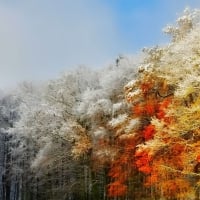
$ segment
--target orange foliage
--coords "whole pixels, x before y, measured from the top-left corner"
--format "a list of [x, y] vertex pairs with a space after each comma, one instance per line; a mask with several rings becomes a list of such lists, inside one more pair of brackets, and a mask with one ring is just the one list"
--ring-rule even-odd
[[155, 102], [150, 101], [148, 102], [147, 102], [145, 106], [145, 110], [146, 114], [151, 116], [154, 115], [154, 114], [156, 110]]
[[156, 106], [157, 102], [152, 100], [147, 101], [145, 104], [140, 103], [136, 104], [133, 108], [133, 112], [136, 116], [140, 116], [144, 115], [153, 116], [156, 112]]
[[147, 126], [146, 126], [143, 131], [143, 135], [145, 139], [145, 141], [147, 141], [151, 139], [153, 139], [153, 137], [155, 133], [155, 126], [151, 124]]
[[[142, 122], [138, 130], [133, 130], [137, 133], [134, 137], [121, 140], [120, 139], [113, 142], [119, 146], [120, 150], [117, 157], [111, 164], [110, 170], [108, 174], [112, 181], [108, 186], [108, 195], [111, 197], [117, 197], [124, 196], [127, 192], [127, 186], [126, 184], [130, 176], [134, 174], [136, 169], [144, 174], [146, 179], [144, 186], [152, 186], [156, 187], [159, 183], [161, 181], [163, 181], [163, 190], [168, 198], [170, 195], [170, 191], [174, 193], [176, 189], [180, 189], [178, 184], [174, 186], [169, 184], [173, 182], [166, 180], [162, 180], [163, 168], [158, 166], [164, 165], [180, 170], [183, 164], [182, 159], [183, 158], [178, 156], [184, 151], [184, 145], [176, 143], [167, 147], [168, 155], [167, 153], [164, 159], [160, 159], [163, 154], [156, 154], [153, 158], [147, 150], [136, 149], [137, 145], [145, 142], [153, 139], [156, 132], [155, 125], [151, 124], [151, 118], [155, 117], [159, 120], [163, 120], [167, 124], [171, 123], [171, 118], [166, 115], [166, 110], [172, 102], [172, 97], [168, 97], [164, 98], [156, 93], [158, 87], [162, 87], [161, 90], [167, 92], [168, 89], [166, 81], [162, 84], [158, 78], [158, 82], [147, 77], [146, 76], [145, 82], [141, 82], [139, 86], [141, 90], [140, 98], [138, 99], [138, 103], [135, 103], [132, 108], [132, 118], [138, 118], [147, 120], [147, 124]], [[169, 135], [165, 143], [171, 143], [172, 139]], [[167, 187], [171, 188], [168, 191]], [[199, 163], [200, 161], [200, 155], [199, 157]]]
[[152, 159], [152, 157], [147, 153], [149, 152], [143, 151], [139, 152], [136, 152], [135, 157], [136, 157], [136, 161], [135, 162], [137, 167], [139, 171], [144, 173], [147, 174], [151, 173], [152, 167], [151, 169], [150, 163]]
[[122, 167], [119, 165], [117, 165], [111, 169], [113, 170], [108, 172], [110, 173], [108, 175], [113, 178], [117, 178], [120, 177], [122, 171]]
[[111, 167], [108, 174], [112, 181], [108, 186], [108, 195], [111, 197], [116, 197], [125, 195], [127, 191], [127, 188], [126, 183], [128, 179], [133, 171], [135, 166], [134, 163], [134, 157], [131, 155], [134, 155], [136, 142], [135, 143], [135, 138], [129, 138], [125, 139], [117, 141], [120, 149], [121, 147], [121, 151], [119, 154], [117, 159], [112, 162]]
[[124, 184], [118, 181], [116, 181], [108, 185], [108, 195], [109, 197], [124, 196], [125, 193], [126, 195], [127, 190], [127, 186]]
[[165, 110], [169, 105], [171, 102], [171, 98], [167, 98], [165, 99], [161, 102], [158, 104], [158, 110], [156, 114], [156, 116], [158, 119], [162, 119], [166, 117], [165, 114], [166, 116]]
[[143, 82], [145, 83], [141, 83], [140, 88], [142, 90], [143, 94], [147, 94], [150, 89], [152, 89], [153, 85], [151, 82]]
[[123, 165], [119, 162], [122, 160], [116, 160], [111, 167], [110, 171], [109, 171], [108, 175], [112, 178], [113, 182], [108, 185], [108, 194], [110, 197], [114, 197], [121, 196], [125, 195], [127, 191], [127, 187], [125, 183], [128, 177], [128, 171], [124, 169]]
[[198, 155], [196, 159], [198, 163], [199, 162], [200, 164], [200, 155]]
[[140, 116], [144, 114], [144, 108], [142, 104], [139, 103], [137, 104], [133, 107], [133, 112], [136, 116]]
[[180, 155], [184, 150], [185, 149], [185, 145], [177, 143], [175, 144], [171, 147], [171, 154], [174, 156]]
[[155, 184], [156, 183], [158, 183], [159, 179], [158, 178], [158, 174], [157, 173], [153, 173], [151, 170], [151, 174], [148, 176], [146, 178], [145, 186], [151, 186]]
[[189, 190], [190, 186], [188, 182], [182, 179], [178, 178], [174, 178], [173, 180], [167, 180], [161, 183], [163, 195], [166, 197], [171, 198], [175, 198], [177, 194], [183, 193], [183, 194], [187, 192]]
[[148, 165], [143, 166], [139, 167], [139, 171], [144, 173], [145, 174], [150, 174], [152, 170], [152, 168]]
[[133, 114], [136, 116], [140, 117], [144, 115], [150, 116], [154, 116], [154, 115], [159, 119], [164, 119], [167, 123], [167, 119], [168, 120], [170, 119], [166, 117], [166, 115], [165, 111], [167, 107], [168, 107], [171, 102], [171, 98], [167, 98], [162, 101], [156, 100], [157, 99], [152, 99], [146, 100], [146, 103], [137, 103], [137, 104], [133, 106]]

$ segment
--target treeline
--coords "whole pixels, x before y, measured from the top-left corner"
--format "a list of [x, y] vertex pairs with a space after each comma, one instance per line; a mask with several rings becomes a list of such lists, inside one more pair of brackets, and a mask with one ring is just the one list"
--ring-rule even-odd
[[36, 85], [29, 83], [23, 83], [11, 94], [2, 98], [1, 102], [2, 130], [0, 146], [0, 199], [19, 200], [112, 200], [154, 199], [179, 200], [196, 200], [200, 198], [200, 119], [200, 78], [200, 28], [199, 24], [200, 15], [198, 10], [191, 11], [185, 10], [184, 15], [178, 19], [174, 26], [168, 26], [165, 30], [172, 38], [171, 42], [163, 47], [155, 47], [151, 49], [144, 49], [143, 54], [133, 57], [119, 56], [114, 63], [102, 70], [92, 70], [85, 67], [80, 67], [75, 70], [67, 72], [57, 79], [44, 84]]

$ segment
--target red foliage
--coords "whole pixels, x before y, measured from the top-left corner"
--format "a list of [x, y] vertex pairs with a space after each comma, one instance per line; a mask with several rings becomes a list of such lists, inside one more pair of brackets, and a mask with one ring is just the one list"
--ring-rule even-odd
[[127, 190], [126, 182], [135, 168], [134, 161], [134, 157], [131, 155], [134, 155], [136, 143], [135, 138], [129, 138], [125, 139], [117, 141], [118, 144], [121, 149], [120, 154], [119, 152], [118, 158], [114, 160], [109, 171], [108, 175], [111, 179], [112, 181], [113, 182], [108, 185], [108, 194], [110, 197], [114, 197], [123, 196], [126, 194]]
[[151, 175], [147, 176], [146, 179], [145, 186], [151, 186], [156, 183], [158, 183], [158, 177], [157, 173], [151, 172]]
[[117, 178], [120, 177], [120, 176], [122, 172], [122, 167], [119, 165], [117, 165], [111, 168], [113, 169], [110, 171], [109, 171], [108, 175], [113, 178]]
[[[163, 194], [164, 196], [169, 198], [170, 199], [176, 197], [177, 194], [178, 193], [183, 193], [183, 194], [187, 192], [189, 190], [190, 186], [188, 182], [183, 179], [173, 177], [175, 178], [172, 180], [168, 180], [166, 181], [161, 183], [162, 188], [163, 192]], [[174, 198], [176, 199], [178, 198]]]
[[154, 115], [154, 114], [156, 110], [156, 108], [154, 102], [147, 102], [147, 104], [145, 106], [145, 110], [146, 114], [151, 116]]
[[166, 115], [165, 110], [169, 105], [171, 103], [171, 99], [169, 98], [164, 99], [162, 102], [160, 102], [158, 106], [158, 110], [156, 114], [156, 116], [158, 119], [162, 119], [166, 118], [165, 115]]
[[[113, 180], [113, 182], [108, 185], [108, 196], [113, 197], [121, 196], [125, 195], [127, 191], [127, 187], [125, 183], [128, 177], [128, 170], [125, 170], [124, 167], [125, 165], [121, 163], [121, 159], [119, 159], [113, 162], [115, 163], [112, 165], [110, 170], [108, 174]], [[125, 160], [127, 161], [126, 158]]]
[[171, 152], [173, 156], [178, 156], [184, 151], [185, 147], [186, 146], [181, 144], [177, 143], [175, 144], [171, 147]]
[[127, 186], [124, 184], [118, 181], [116, 181], [114, 182], [109, 184], [108, 187], [108, 196], [111, 197], [124, 196], [126, 194], [127, 190]]
[[150, 174], [152, 170], [152, 168], [148, 165], [146, 165], [141, 167], [140, 166], [139, 171], [144, 173], [145, 174]]
[[171, 99], [169, 98], [167, 98], [160, 102], [157, 100], [152, 100], [154, 99], [147, 100], [145, 104], [144, 103], [140, 103], [136, 104], [133, 108], [133, 114], [140, 117], [144, 115], [153, 116], [155, 115], [158, 119], [163, 119], [167, 122], [169, 119], [166, 115], [165, 109], [168, 107], [171, 102]]
[[146, 126], [143, 131], [143, 135], [145, 139], [145, 141], [147, 141], [151, 139], [153, 139], [153, 137], [155, 133], [155, 126], [151, 124], [147, 126]]
[[149, 90], [153, 87], [153, 84], [150, 82], [144, 82], [146, 83], [142, 83], [140, 86], [141, 91], [142, 89], [143, 94], [147, 94]]
[[144, 106], [141, 104], [140, 103], [136, 104], [133, 108], [133, 112], [136, 116], [140, 116], [144, 114]]
[[[146, 118], [145, 119], [149, 120], [149, 124], [145, 126], [141, 122], [141, 126], [137, 130], [133, 129], [138, 133], [132, 138], [128, 138], [121, 140], [116, 140], [115, 142], [120, 149], [116, 158], [111, 164], [111, 167], [108, 174], [112, 182], [108, 186], [108, 195], [111, 197], [120, 197], [126, 195], [127, 191], [127, 187], [126, 183], [131, 175], [135, 174], [136, 167], [139, 172], [145, 173], [144, 174], [147, 179], [146, 186], [158, 183], [159, 179], [159, 175], [158, 171], [154, 165], [155, 155], [154, 160], [150, 154], [147, 150], [137, 151], [136, 148], [137, 145], [149, 140], [153, 139], [156, 132], [155, 126], [150, 123], [152, 117], [156, 117], [163, 120], [167, 123], [171, 120], [166, 114], [166, 109], [171, 102], [171, 98], [163, 98], [162, 96], [158, 96], [153, 88], [160, 87], [160, 82], [156, 84], [156, 80], [151, 79], [147, 76], [146, 79], [142, 81], [139, 87], [141, 90], [140, 96], [137, 101], [138, 103], [133, 102], [134, 104], [132, 110], [133, 114], [132, 117], [141, 119]], [[170, 148], [170, 156], [179, 154], [183, 151], [182, 146], [178, 145], [174, 145], [174, 147]], [[167, 84], [163, 83], [162, 89], [167, 91]], [[181, 165], [181, 159], [176, 159], [177, 163]], [[170, 164], [174, 166], [174, 162]], [[200, 161], [200, 155], [199, 157], [199, 163]]]
[[199, 162], [200, 164], [200, 155], [198, 155], [196, 159], [198, 163]]
[[147, 174], [151, 173], [152, 167], [151, 169], [150, 163], [152, 159], [152, 158], [148, 153], [148, 152], [143, 151], [141, 152], [136, 152], [135, 156], [136, 158], [136, 162], [135, 162], [138, 169], [140, 171], [146, 174]]
[[133, 109], [133, 113], [137, 116], [147, 115], [151, 116], [155, 115], [156, 111], [156, 102], [152, 100], [148, 100], [150, 101], [146, 102], [146, 104], [139, 103], [134, 106]]

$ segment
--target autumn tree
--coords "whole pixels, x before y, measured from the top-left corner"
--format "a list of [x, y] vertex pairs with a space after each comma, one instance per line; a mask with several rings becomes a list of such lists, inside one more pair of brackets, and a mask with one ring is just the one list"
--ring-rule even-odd
[[195, 11], [191, 12], [186, 9], [183, 16], [177, 20], [177, 24], [173, 27], [167, 27], [166, 32], [172, 36], [172, 41], [167, 47], [157, 47], [145, 50], [147, 56], [144, 63], [139, 70], [139, 78], [135, 81], [130, 82], [125, 88], [127, 102], [131, 103], [133, 112], [132, 118], [138, 117], [141, 125], [137, 132], [143, 140], [136, 147], [135, 157], [136, 159], [135, 163], [138, 170], [144, 174], [145, 178], [144, 186], [151, 188], [152, 199], [154, 196], [163, 197], [170, 199], [198, 199], [199, 197], [199, 142], [199, 106], [199, 55], [198, 50], [200, 46], [199, 39], [199, 11]]
[[[88, 69], [82, 66], [77, 69], [67, 72], [60, 77], [42, 85], [36, 85], [25, 82], [14, 92], [16, 97], [19, 101], [16, 110], [18, 117], [17, 121], [7, 121], [14, 126], [9, 129], [9, 136], [13, 138], [11, 157], [13, 167], [12, 172], [20, 172], [20, 179], [22, 199], [50, 199], [54, 200], [59, 199], [105, 200], [110, 199], [118, 200], [143, 199], [164, 199], [195, 200], [200, 198], [200, 124], [199, 120], [200, 114], [200, 94], [199, 90], [200, 84], [200, 34], [200, 15], [198, 10], [191, 11], [186, 9], [175, 25], [166, 27], [165, 32], [171, 36], [171, 42], [167, 45], [161, 47], [157, 46], [149, 49], [144, 49], [143, 55], [134, 57], [119, 56], [116, 61], [101, 71]], [[3, 110], [5, 116], [12, 113]]]

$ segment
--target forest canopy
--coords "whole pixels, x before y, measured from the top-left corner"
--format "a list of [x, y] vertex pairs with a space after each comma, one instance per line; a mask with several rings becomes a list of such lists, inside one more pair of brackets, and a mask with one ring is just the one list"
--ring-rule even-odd
[[[1, 102], [1, 115], [4, 122], [3, 134], [7, 134], [6, 141], [9, 145], [6, 156], [8, 161], [4, 165], [4, 171], [0, 172], [0, 199], [11, 197], [16, 200], [29, 200], [33, 199], [40, 200], [78, 200], [105, 200], [109, 199], [122, 200], [142, 199], [195, 200], [200, 198], [200, 11], [186, 9], [181, 17], [177, 19], [176, 24], [165, 27], [164, 32], [170, 36], [171, 40], [167, 45], [145, 48], [141, 54], [134, 56], [119, 56], [112, 64], [101, 70], [93, 70], [86, 67], [81, 67], [67, 72], [59, 78], [42, 85], [36, 85], [26, 82], [22, 83], [12, 94], [2, 97]], [[12, 186], [18, 189], [14, 195]], [[1, 177], [7, 178], [6, 183]]]

